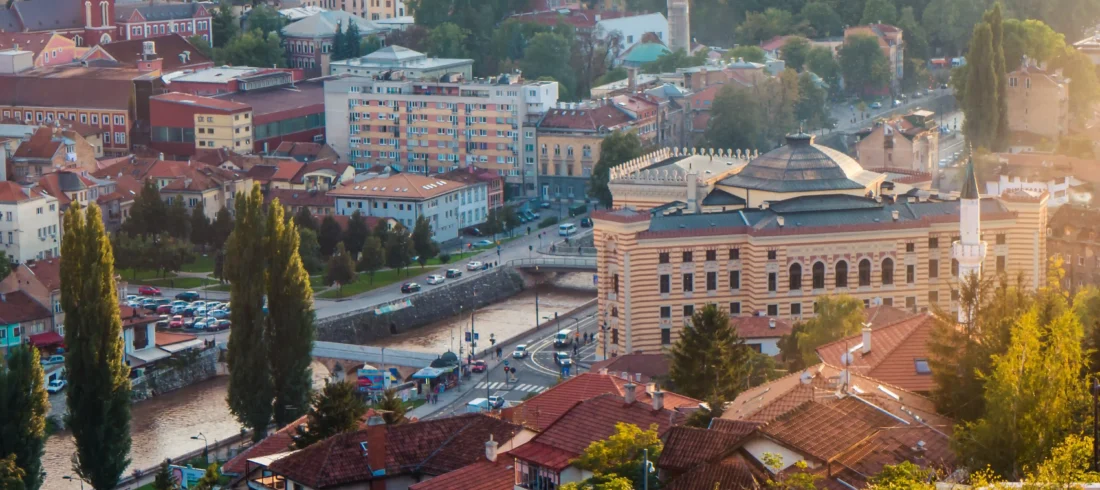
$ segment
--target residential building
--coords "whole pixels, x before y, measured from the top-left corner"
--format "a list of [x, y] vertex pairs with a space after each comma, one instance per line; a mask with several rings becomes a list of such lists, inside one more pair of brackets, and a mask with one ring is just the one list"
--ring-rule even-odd
[[507, 177], [507, 183], [520, 183], [523, 178], [520, 171], [524, 155], [520, 139], [520, 127], [526, 119], [526, 101], [524, 93], [528, 88], [516, 75], [502, 75], [498, 78], [469, 82], [456, 77], [454, 81], [436, 81], [384, 80], [353, 76], [329, 80], [325, 85], [325, 130], [328, 144], [357, 169], [365, 169], [373, 165], [391, 165], [399, 170], [414, 173], [439, 173], [475, 165]]
[[374, 21], [397, 18], [407, 15], [402, 0], [364, 0], [351, 2], [332, 0], [305, 0], [301, 2], [302, 8], [325, 9], [343, 11], [351, 15]]
[[79, 57], [80, 61], [88, 62], [97, 61], [112, 61], [124, 66], [134, 66], [149, 59], [159, 59], [158, 68], [162, 73], [200, 71], [212, 68], [214, 64], [213, 60], [204, 54], [183, 35], [179, 33], [170, 33], [99, 45], [88, 49]]
[[225, 148], [244, 153], [251, 153], [253, 146], [253, 114], [252, 107], [243, 103], [215, 98], [190, 95], [176, 92], [150, 97], [151, 137], [151, 147], [170, 155], [187, 157], [195, 154], [199, 149]]
[[561, 22], [571, 25], [582, 33], [593, 33], [600, 39], [604, 39], [613, 34], [617, 36], [619, 41], [618, 52], [624, 52], [637, 43], [648, 33], [653, 33], [663, 44], [669, 41], [669, 24], [664, 15], [657, 13], [633, 13], [622, 10], [598, 10], [574, 8], [569, 10], [553, 9], [534, 12], [519, 13], [509, 17], [524, 22], [533, 22], [553, 27]]
[[468, 186], [460, 182], [444, 180], [440, 178], [406, 173], [393, 173], [383, 175], [359, 182], [349, 182], [329, 191], [328, 195], [336, 198], [336, 215], [350, 215], [357, 211], [366, 216], [392, 218], [407, 228], [412, 230], [418, 218], [422, 216], [428, 219], [431, 225], [434, 240], [441, 242], [457, 238], [461, 229], [471, 225], [465, 223], [482, 223], [487, 215], [488, 186]]
[[[814, 144], [811, 135], [798, 134], [787, 137], [787, 145], [751, 159], [709, 150], [686, 155], [663, 150], [611, 169], [611, 189], [617, 209], [593, 213], [599, 292], [599, 321], [608, 323], [608, 353], [657, 352], [677, 340], [687, 317], [706, 304], [715, 304], [734, 315], [761, 315], [788, 320], [813, 316], [815, 299], [821, 295], [848, 294], [871, 304], [903, 307], [912, 311], [935, 308], [959, 312], [958, 280], [975, 263], [990, 274], [1022, 278], [1024, 287], [1038, 288], [1045, 282], [1047, 196], [1015, 191], [981, 200], [970, 164], [960, 200], [918, 199], [884, 175], [864, 170], [854, 160], [832, 149]], [[964, 243], [989, 254], [978, 257], [961, 256], [955, 245]], [[715, 182], [712, 177], [721, 166], [730, 170]], [[982, 231], [990, 246], [980, 241]]]
[[861, 334], [851, 336], [820, 346], [815, 350], [821, 362], [842, 364], [848, 355], [852, 357], [849, 369], [853, 372], [912, 392], [930, 396], [935, 387], [930, 364], [931, 355], [929, 345], [936, 319], [931, 313], [925, 313], [890, 324], [864, 326]]
[[210, 68], [189, 73], [178, 73], [171, 76], [167, 86], [171, 91], [203, 96], [213, 96], [221, 94], [252, 91], [266, 88], [289, 85], [303, 80], [304, 74], [301, 69], [291, 68], [264, 68], [223, 66]]
[[335, 210], [335, 197], [329, 195], [324, 191], [317, 190], [273, 189], [264, 194], [265, 206], [278, 199], [288, 215], [295, 215], [304, 208], [312, 215], [319, 215], [323, 216], [334, 214]]
[[538, 174], [539, 196], [546, 200], [587, 200], [587, 185], [592, 171], [600, 157], [600, 150], [603, 138], [615, 131], [634, 131], [645, 145], [658, 144], [658, 125], [659, 105], [653, 98], [643, 95], [621, 95], [584, 103], [564, 103], [549, 111], [537, 125], [538, 150]]
[[[143, 185], [140, 181], [130, 176], [123, 176], [113, 180], [107, 180], [113, 184], [113, 190], [105, 194], [100, 192], [97, 203], [101, 209], [106, 231], [112, 233], [119, 231], [123, 222], [128, 219], [135, 197], [139, 195]], [[98, 183], [108, 179], [97, 179]]]
[[1039, 67], [1032, 60], [1025, 60], [1019, 68], [1007, 74], [1007, 101], [1009, 130], [1014, 133], [1024, 133], [1047, 138], [1057, 138], [1069, 132], [1069, 80], [1062, 76], [1060, 71], [1047, 70]]
[[308, 79], [329, 73], [333, 39], [337, 28], [344, 30], [353, 22], [357, 25], [361, 36], [366, 37], [383, 33], [385, 29], [365, 18], [338, 10], [321, 12], [294, 22], [282, 28], [283, 42], [286, 49], [289, 67], [303, 69]]
[[867, 169], [900, 169], [935, 174], [939, 172], [939, 129], [933, 112], [925, 110], [916, 110], [902, 117], [892, 119], [875, 124], [867, 134], [863, 136], [855, 146], [856, 155], [860, 165]]
[[61, 293], [60, 256], [47, 259], [30, 261], [25, 263], [12, 266], [12, 272], [7, 277], [0, 281], [0, 294], [8, 295], [14, 292], [21, 291], [49, 310], [52, 316], [50, 324], [54, 329], [28, 337], [30, 342], [37, 347], [46, 347], [63, 343], [65, 314], [61, 306]]
[[[613, 376], [620, 376], [624, 381], [632, 380], [639, 384], [643, 383], [647, 384], [656, 380], [667, 378], [669, 370], [669, 357], [662, 353], [647, 354], [643, 352], [618, 356], [593, 363], [589, 369], [590, 373], [607, 374]], [[636, 393], [639, 398], [649, 397], [648, 393]], [[581, 377], [580, 373], [575, 377]]]
[[1046, 153], [1025, 153], [1000, 153], [995, 155], [1000, 164], [995, 170], [985, 177], [984, 188], [988, 194], [998, 194], [1014, 190], [1036, 193], [1047, 192], [1050, 196], [1048, 207], [1054, 208], [1067, 204], [1079, 206], [1088, 206], [1092, 200], [1100, 180], [1100, 161]]
[[177, 32], [185, 37], [200, 36], [205, 40], [212, 41], [211, 15], [205, 3], [176, 3], [142, 2], [117, 5], [115, 0], [103, 0], [94, 7], [88, 2], [82, 3], [63, 0], [36, 1], [32, 3], [13, 3], [9, 8], [0, 10], [0, 29], [6, 32], [22, 32], [29, 33], [54, 32], [72, 39], [76, 46], [93, 46], [121, 40], [140, 39]]
[[80, 172], [89, 172], [97, 169], [96, 148], [89, 144], [77, 131], [62, 129], [58, 123], [38, 127], [28, 139], [20, 143], [10, 160], [13, 174], [12, 180], [22, 183], [35, 183], [45, 175], [65, 169]]
[[29, 341], [34, 336], [52, 331], [53, 327], [52, 316], [49, 310], [25, 292], [17, 290], [9, 293], [0, 293], [0, 358], [6, 358], [8, 353], [11, 349]]
[[327, 159], [314, 161], [309, 163], [302, 163], [290, 158], [268, 158], [263, 163], [253, 166], [247, 171], [247, 175], [260, 185], [264, 192], [277, 189], [300, 190], [314, 190], [326, 192], [346, 182], [351, 182], [355, 177], [354, 169], [350, 165], [338, 163]]
[[127, 363], [130, 368], [138, 368], [150, 363], [169, 357], [169, 353], [157, 348], [158, 333], [155, 326], [159, 316], [151, 314], [146, 314], [139, 308], [135, 308], [125, 305], [120, 305], [119, 310], [122, 327], [121, 335], [123, 339], [123, 345]]
[[867, 24], [869, 25], [854, 26], [845, 28], [844, 35], [845, 42], [854, 35], [868, 35], [876, 38], [890, 66], [891, 79], [889, 87], [884, 87], [880, 90], [874, 90], [873, 93], [880, 94], [900, 91], [900, 83], [904, 76], [904, 52], [903, 31], [895, 26], [883, 24]]
[[32, 53], [32, 67], [39, 67], [59, 65], [73, 62], [78, 56], [75, 42], [71, 39], [55, 32], [2, 32], [0, 36], [0, 50], [24, 50]]
[[759, 353], [774, 357], [779, 356], [780, 350], [778, 343], [784, 335], [790, 335], [793, 330], [792, 322], [785, 319], [761, 316], [735, 316], [730, 319], [730, 324], [748, 347]]
[[13, 263], [21, 263], [31, 260], [40, 260], [58, 256], [60, 252], [60, 228], [57, 198], [38, 190], [20, 188], [15, 182], [5, 181], [0, 183], [0, 212], [3, 218], [0, 222], [0, 247], [7, 255]]
[[443, 179], [461, 182], [470, 186], [471, 193], [480, 185], [485, 185], [488, 197], [486, 204], [489, 210], [501, 208], [504, 206], [504, 179], [495, 173], [490, 171], [471, 166], [465, 169], [459, 169], [440, 174], [437, 176]]
[[253, 179], [244, 173], [207, 165], [199, 162], [133, 158], [112, 165], [92, 173], [95, 178], [115, 182], [115, 186], [132, 188], [127, 193], [140, 192], [140, 187], [133, 191], [134, 181], [139, 182], [152, 181], [157, 185], [162, 199], [169, 203], [178, 198], [183, 198], [185, 207], [190, 210], [202, 204], [207, 217], [213, 220], [220, 209], [227, 208], [232, 213], [234, 209], [234, 199], [237, 194], [249, 192], [253, 185]]
[[1075, 292], [1084, 287], [1100, 285], [1100, 228], [1096, 224], [1096, 219], [1100, 217], [1100, 211], [1076, 205], [1060, 206], [1050, 218], [1047, 231], [1049, 247], [1048, 251], [1050, 258], [1061, 258], [1064, 271], [1063, 287], [1068, 291]]
[[115, 183], [107, 180], [96, 179], [85, 171], [60, 170], [43, 175], [33, 186], [33, 190], [43, 192], [58, 199], [58, 213], [64, 213], [73, 202], [85, 207], [91, 202], [97, 202], [100, 196], [109, 194], [115, 191]]
[[322, 159], [334, 162], [338, 161], [340, 157], [338, 153], [326, 144], [287, 141], [279, 144], [271, 154], [275, 157], [292, 158], [303, 163]]
[[219, 95], [214, 98], [248, 105], [253, 109], [253, 152], [267, 154], [284, 142], [324, 142], [326, 117], [324, 86], [327, 78], [317, 78], [286, 85], [272, 86], [259, 89]]
[[333, 75], [347, 74], [368, 77], [379, 77], [392, 71], [401, 71], [406, 78], [415, 80], [428, 79], [436, 80], [445, 75], [457, 73], [465, 79], [473, 79], [473, 59], [430, 58], [425, 54], [398, 45], [390, 45], [361, 57], [331, 62], [329, 73]]

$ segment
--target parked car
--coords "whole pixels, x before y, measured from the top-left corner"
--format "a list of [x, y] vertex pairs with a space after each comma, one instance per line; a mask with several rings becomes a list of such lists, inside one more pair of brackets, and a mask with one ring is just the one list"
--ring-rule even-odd
[[526, 358], [529, 354], [526, 344], [521, 344], [516, 346], [515, 350], [513, 351], [512, 356], [515, 359], [522, 359]]
[[580, 220], [580, 226], [583, 228], [589, 228], [593, 226], [593, 221], [589, 218], [585, 217]]
[[486, 361], [482, 360], [476, 360], [471, 363], [470, 371], [474, 373], [482, 373], [487, 369], [487, 365]]
[[898, 107], [902, 105], [902, 103], [900, 100], [896, 99], [892, 101], [892, 107]]
[[216, 328], [219, 331], [228, 329], [232, 326], [230, 320], [224, 319], [217, 321]]
[[417, 283], [411, 282], [406, 282], [401, 287], [401, 292], [406, 294], [411, 293], [419, 292], [421, 290], [421, 286]]
[[471, 227], [466, 230], [467, 234], [471, 236], [482, 236], [482, 233], [479, 228], [475, 227]]
[[170, 328], [176, 329], [179, 328], [183, 328], [184, 324], [184, 318], [180, 315], [174, 315], [170, 320], [168, 326]]
[[50, 394], [55, 394], [60, 392], [64, 390], [67, 385], [66, 381], [62, 379], [56, 379], [49, 382], [47, 386], [47, 392]]
[[182, 315], [187, 306], [177, 305], [172, 305], [169, 314], [177, 315]]
[[151, 296], [161, 296], [162, 294], [158, 288], [150, 286], [141, 286], [138, 288], [138, 292], [140, 295]]
[[505, 399], [500, 396], [493, 395], [488, 398], [489, 405], [493, 408], [499, 409], [503, 407], [505, 403]]
[[184, 316], [183, 324], [183, 328], [193, 328], [195, 322], [196, 322], [197, 318], [192, 316], [193, 317]]
[[145, 299], [141, 301], [142, 307], [151, 310], [155, 310], [159, 306], [157, 301], [152, 299]]
[[65, 360], [64, 356], [60, 355], [53, 355], [46, 358], [41, 359], [40, 364], [44, 365], [64, 364]]
[[445, 279], [443, 276], [437, 275], [429, 275], [426, 281], [428, 285], [435, 285], [442, 284]]
[[206, 302], [204, 301], [191, 301], [190, 306], [197, 308], [204, 307], [206, 306]]
[[547, 209], [551, 207], [551, 203], [548, 201], [543, 201], [539, 203], [540, 208]]
[[191, 318], [195, 316], [195, 312], [193, 307], [188, 306], [184, 308], [180, 314], [185, 318]]
[[141, 302], [136, 300], [131, 300], [126, 302], [126, 306], [128, 306], [132, 308], [139, 309], [141, 308]]
[[472, 261], [468, 263], [467, 262], [466, 269], [469, 271], [474, 271], [482, 269], [483, 263], [479, 261]]
[[156, 308], [155, 312], [159, 314], [168, 314], [172, 313], [173, 306], [169, 305], [160, 305]]
[[458, 269], [448, 269], [445, 274], [445, 278], [451, 279], [458, 278], [462, 276], [462, 271]]
[[166, 315], [160, 315], [159, 319], [155, 324], [155, 328], [159, 328], [161, 329], [165, 328], [169, 328], [169, 317]]
[[125, 297], [126, 301], [140, 301], [140, 297], [136, 295], [128, 295]]
[[211, 316], [217, 319], [224, 319], [229, 317], [229, 311], [222, 309], [216, 309], [209, 312]]
[[187, 291], [179, 293], [175, 297], [176, 299], [191, 302], [189, 301], [194, 301], [198, 300], [201, 296], [198, 292], [192, 291]]
[[160, 298], [155, 300], [156, 304], [161, 305], [170, 305], [174, 302], [172, 300], [165, 298]]
[[200, 320], [193, 323], [192, 322], [191, 328], [202, 330], [208, 329], [208, 325], [205, 320]]

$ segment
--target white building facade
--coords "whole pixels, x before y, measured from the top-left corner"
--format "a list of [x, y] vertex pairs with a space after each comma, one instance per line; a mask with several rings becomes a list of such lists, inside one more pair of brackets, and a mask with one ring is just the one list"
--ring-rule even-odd
[[669, 24], [666, 18], [660, 12], [641, 15], [599, 20], [596, 24], [597, 32], [601, 32], [604, 37], [617, 31], [621, 36], [620, 45], [620, 53], [624, 52], [635, 44], [639, 42], [646, 33], [654, 33], [666, 46], [670, 41]]
[[61, 229], [57, 198], [43, 192], [24, 189], [12, 182], [1, 182], [0, 187], [0, 250], [4, 251], [12, 262], [23, 263], [29, 260], [40, 260], [59, 256]]
[[335, 197], [336, 215], [350, 215], [358, 211], [362, 215], [394, 219], [410, 230], [414, 228], [417, 220], [422, 216], [429, 220], [433, 234], [433, 239], [440, 242], [457, 238], [462, 228], [484, 221], [488, 200], [487, 185], [472, 185], [415, 174], [398, 173], [345, 184], [328, 192], [329, 196]]

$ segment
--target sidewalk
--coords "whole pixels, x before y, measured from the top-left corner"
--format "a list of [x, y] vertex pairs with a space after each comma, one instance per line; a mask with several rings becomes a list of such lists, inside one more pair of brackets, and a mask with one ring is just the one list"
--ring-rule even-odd
[[[477, 373], [466, 379], [461, 379], [458, 386], [439, 395], [437, 403], [426, 403], [406, 413], [406, 417], [411, 418], [425, 419], [451, 408], [453, 413], [459, 413], [465, 408], [457, 406], [451, 406], [473, 390], [478, 381], [483, 381], [485, 377], [484, 373]], [[502, 360], [486, 359], [488, 370], [492, 376], [492, 371], [501, 365], [502, 361], [508, 357], [506, 352]], [[505, 343], [514, 341], [516, 339], [506, 339]]]

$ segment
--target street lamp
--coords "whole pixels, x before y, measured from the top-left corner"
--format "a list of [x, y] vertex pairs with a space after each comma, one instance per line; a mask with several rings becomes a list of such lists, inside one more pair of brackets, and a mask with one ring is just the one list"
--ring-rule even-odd
[[199, 432], [198, 435], [189, 437], [193, 440], [197, 440], [201, 438], [204, 442], [204, 449], [203, 454], [205, 464], [209, 464], [208, 449], [208, 444], [206, 436], [201, 432]]
[[66, 475], [61, 478], [72, 481], [75, 480], [79, 481], [81, 486], [81, 490], [83, 490], [84, 486], [83, 485], [83, 480], [78, 478], [74, 478], [74, 477], [70, 475]]
[[537, 264], [535, 267], [535, 309], [536, 325], [535, 324], [536, 331], [539, 327], [539, 295], [538, 297], [540, 283], [538, 273], [539, 275], [539, 267]]

